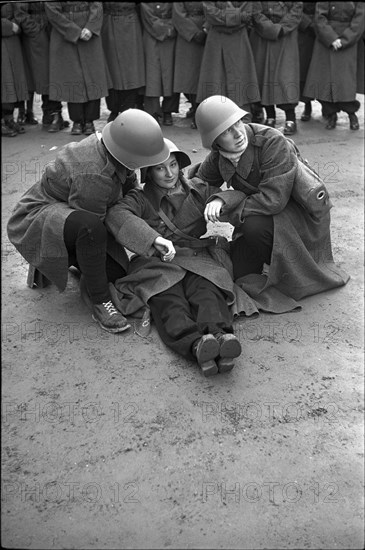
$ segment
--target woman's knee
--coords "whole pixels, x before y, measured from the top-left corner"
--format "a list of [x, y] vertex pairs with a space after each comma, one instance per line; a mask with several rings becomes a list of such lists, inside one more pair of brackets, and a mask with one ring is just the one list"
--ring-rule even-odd
[[81, 211], [73, 211], [67, 218], [65, 224], [65, 239], [74, 241], [80, 238], [87, 236], [92, 240], [98, 243], [106, 242], [107, 235], [107, 231], [104, 224], [97, 215], [89, 212]]

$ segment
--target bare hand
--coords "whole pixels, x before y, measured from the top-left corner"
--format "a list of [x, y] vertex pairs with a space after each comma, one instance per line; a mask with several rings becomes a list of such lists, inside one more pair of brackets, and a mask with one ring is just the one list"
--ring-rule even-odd
[[218, 222], [221, 214], [221, 210], [223, 205], [224, 205], [224, 201], [220, 198], [216, 198], [210, 202], [206, 205], [204, 213], [204, 217], [206, 222], [210, 221], [214, 222]]
[[91, 31], [86, 28], [84, 28], [81, 30], [80, 39], [87, 41], [91, 38], [92, 34]]
[[171, 261], [174, 257], [176, 253], [173, 243], [169, 240], [163, 238], [163, 237], [160, 236], [155, 239], [153, 245], [160, 254], [161, 256], [162, 261], [167, 261], [167, 262]]
[[342, 47], [342, 43], [340, 39], [339, 38], [335, 40], [332, 44], [333, 49], [336, 51]]
[[12, 23], [12, 30], [14, 34], [19, 34], [21, 31], [20, 27], [17, 23], [13, 22]]

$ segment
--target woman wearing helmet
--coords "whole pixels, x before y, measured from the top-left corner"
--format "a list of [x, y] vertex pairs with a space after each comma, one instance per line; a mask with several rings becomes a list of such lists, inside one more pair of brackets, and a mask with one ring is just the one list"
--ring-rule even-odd
[[222, 238], [199, 238], [207, 229], [203, 214], [207, 198], [218, 190], [200, 181], [187, 181], [180, 170], [190, 164], [190, 159], [170, 141], [165, 139], [170, 149], [170, 157], [163, 163], [147, 169], [143, 177], [145, 184], [143, 189], [135, 189], [107, 212], [106, 225], [116, 235], [118, 242], [137, 255], [131, 260], [128, 276], [115, 282], [120, 300], [119, 307], [124, 314], [137, 316], [148, 305], [160, 336], [165, 344], [184, 357], [196, 360], [205, 376], [232, 370], [235, 358], [241, 354], [240, 342], [233, 333], [233, 312], [244, 308], [246, 312], [254, 309], [254, 305], [247, 295], [233, 283], [229, 255], [225, 248], [227, 241]]
[[[26, 192], [15, 207], [7, 226], [9, 239], [38, 275], [38, 283], [53, 282], [61, 292], [67, 287], [68, 266], [75, 265], [80, 269], [85, 290], [91, 305], [93, 318], [108, 332], [121, 332], [130, 326], [112, 302], [108, 283], [125, 274], [128, 266], [128, 256], [107, 232], [103, 222], [108, 209], [138, 183], [134, 170], [144, 166], [164, 162], [169, 155], [169, 150], [163, 140], [161, 129], [153, 117], [138, 109], [129, 109], [105, 126], [102, 133], [94, 134], [81, 141], [67, 144], [57, 154], [55, 159], [47, 164], [41, 179]], [[34, 281], [29, 281], [29, 286], [33, 286]]]
[[[205, 210], [205, 219], [211, 221], [218, 221], [226, 212], [230, 212], [230, 221], [235, 228], [231, 245], [231, 258], [233, 263], [234, 279], [250, 295], [260, 302], [265, 295], [270, 297], [270, 304], [266, 303], [266, 310], [279, 312], [286, 308], [293, 309], [293, 301], [286, 298], [295, 300], [346, 284], [350, 277], [334, 264], [331, 247], [329, 212], [317, 217], [311, 215], [291, 197], [298, 162], [292, 143], [277, 130], [263, 125], [242, 122], [245, 112], [232, 101], [222, 96], [212, 96], [199, 105], [195, 119], [204, 146], [212, 151], [194, 172], [197, 177], [211, 185], [221, 186], [225, 181], [229, 190], [219, 196], [210, 198]], [[273, 294], [271, 287], [277, 289]]]

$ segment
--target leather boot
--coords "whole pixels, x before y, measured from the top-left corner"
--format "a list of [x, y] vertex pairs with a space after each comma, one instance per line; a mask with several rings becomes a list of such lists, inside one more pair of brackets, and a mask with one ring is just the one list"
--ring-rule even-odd
[[335, 113], [331, 113], [327, 118], [327, 123], [325, 128], [328, 129], [333, 129], [336, 127], [337, 119], [337, 114]]
[[25, 116], [25, 123], [31, 125], [36, 125], [38, 124], [38, 120], [34, 117], [34, 115], [33, 111], [27, 111], [26, 115]]
[[52, 133], [60, 131], [63, 127], [61, 114], [58, 112], [54, 113], [52, 113], [52, 121], [47, 131]]
[[357, 115], [355, 113], [351, 113], [350, 115], [349, 113], [350, 129], [353, 130], [359, 130], [359, 123]]
[[19, 109], [18, 113], [17, 122], [18, 124], [23, 125], [26, 123], [26, 117], [25, 110], [20, 108]]

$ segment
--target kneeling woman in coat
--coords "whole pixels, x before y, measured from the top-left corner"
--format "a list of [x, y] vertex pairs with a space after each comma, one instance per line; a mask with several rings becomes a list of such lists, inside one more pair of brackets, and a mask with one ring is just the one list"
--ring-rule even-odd
[[[221, 96], [212, 96], [199, 105], [196, 115], [196, 123], [201, 136], [203, 146], [212, 150], [199, 167], [191, 171], [199, 178], [211, 185], [220, 187], [225, 181], [229, 189], [218, 197], [211, 197], [205, 209], [206, 220], [219, 221], [221, 214], [235, 202], [235, 209], [230, 216], [230, 221], [235, 228], [231, 245], [231, 258], [233, 263], [234, 279], [250, 296], [260, 303], [266, 303], [266, 311], [280, 312], [289, 299], [296, 300], [346, 284], [350, 277], [334, 264], [331, 246], [329, 205], [315, 216], [293, 198], [294, 185], [297, 181], [300, 164], [294, 143], [277, 130], [258, 124], [246, 124], [241, 119], [247, 114], [228, 98]], [[264, 263], [267, 275], [263, 274]], [[237, 192], [241, 198], [237, 203]]]
[[128, 268], [128, 258], [126, 253], [107, 232], [104, 223], [107, 210], [138, 184], [135, 169], [164, 161], [169, 155], [169, 151], [163, 140], [161, 129], [153, 117], [138, 109], [129, 109], [105, 126], [101, 134], [94, 134], [79, 142], [69, 143], [60, 150], [54, 160], [48, 164], [40, 181], [36, 183], [23, 195], [13, 211], [7, 227], [9, 239], [30, 265], [62, 291], [66, 288], [69, 266], [76, 266], [81, 270], [86, 295], [90, 304], [93, 318], [106, 331], [115, 333], [125, 331], [129, 326], [126, 320], [114, 307], [108, 284], [123, 276]]
[[114, 284], [122, 297], [120, 304], [124, 314], [128, 315], [148, 304], [159, 334], [165, 344], [188, 359], [196, 359], [205, 377], [230, 370], [234, 367], [234, 358], [241, 354], [241, 344], [232, 331], [233, 314], [230, 305], [236, 301], [229, 256], [224, 250], [225, 238], [198, 238], [207, 231], [203, 213], [207, 198], [218, 189], [207, 186], [204, 182], [188, 182], [180, 170], [190, 164], [190, 159], [171, 142], [165, 139], [170, 148], [170, 156], [168, 160], [147, 170], [144, 188], [132, 190], [123, 200], [109, 210], [105, 223], [121, 245], [137, 254], [131, 261], [128, 275]]

